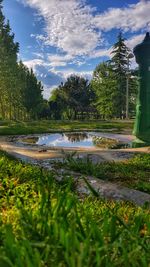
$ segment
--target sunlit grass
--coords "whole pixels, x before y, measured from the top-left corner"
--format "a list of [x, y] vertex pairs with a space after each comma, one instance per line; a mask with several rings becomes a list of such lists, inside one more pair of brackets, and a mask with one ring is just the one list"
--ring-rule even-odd
[[61, 121], [52, 121], [45, 120], [41, 121], [22, 122], [4, 121], [0, 121], [0, 135], [27, 134], [41, 133], [61, 131], [66, 131], [87, 130], [100, 130], [98, 131], [104, 130], [104, 131], [112, 129], [112, 131], [117, 132], [118, 132], [122, 130], [127, 129], [131, 131], [133, 127], [133, 122], [113, 121]]
[[0, 155], [0, 256], [0, 266], [32, 267], [49, 266], [89, 267], [94, 266], [148, 266], [150, 259], [149, 251], [150, 249], [150, 216], [149, 209], [136, 207], [132, 204], [123, 202], [117, 203], [110, 201], [105, 201], [93, 196], [80, 200], [72, 190], [72, 184], [69, 177], [65, 179], [65, 183], [60, 184], [55, 182], [53, 173], [47, 172], [39, 168], [21, 163], [2, 153]]
[[119, 162], [105, 162], [94, 164], [92, 162], [89, 158], [85, 159], [77, 158], [72, 158], [74, 157], [68, 155], [65, 160], [64, 163], [58, 163], [61, 164], [66, 168], [87, 175], [91, 175], [101, 179], [104, 180], [113, 182], [118, 183], [121, 185], [140, 190], [145, 192], [150, 193], [150, 154], [139, 154], [132, 158], [133, 159], [126, 160]]

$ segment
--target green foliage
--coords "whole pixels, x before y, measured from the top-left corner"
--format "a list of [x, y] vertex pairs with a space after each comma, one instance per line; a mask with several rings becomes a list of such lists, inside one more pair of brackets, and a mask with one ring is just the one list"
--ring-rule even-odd
[[128, 122], [120, 121], [97, 121], [99, 120], [93, 121], [82, 121], [70, 121], [44, 120], [41, 120], [37, 121], [24, 122], [4, 121], [0, 121], [0, 135], [13, 135], [26, 134], [54, 132], [71, 131], [77, 131], [81, 130], [85, 131], [89, 130], [106, 131], [106, 129], [115, 129], [111, 131], [118, 132], [125, 129], [126, 129], [130, 131], [133, 127], [133, 123], [132, 121]]
[[21, 62], [19, 62], [18, 67], [18, 73], [20, 80], [20, 82], [22, 85], [20, 89], [20, 101], [27, 112], [29, 116], [29, 117], [33, 119], [38, 117], [38, 113], [42, 110], [40, 110], [40, 105], [43, 104], [42, 92], [43, 90], [42, 84], [36, 80], [38, 79], [36, 77], [34, 74], [32, 69], [30, 70]]
[[92, 102], [94, 99], [95, 95], [90, 85], [89, 84], [88, 80], [78, 76], [72, 75], [67, 80], [64, 84], [62, 83], [59, 87], [54, 90], [53, 89], [52, 95], [50, 99], [50, 108], [52, 112], [52, 116], [56, 119], [66, 118], [69, 119], [77, 119], [78, 114], [80, 113], [83, 115], [84, 112], [88, 114], [92, 108]]
[[150, 217], [149, 210], [136, 207], [128, 203], [117, 203], [104, 201], [94, 197], [87, 198], [81, 202], [70, 189], [70, 183], [64, 186], [54, 183], [53, 173], [48, 173], [36, 167], [17, 162], [9, 158], [1, 152], [0, 157], [0, 166], [1, 170], [0, 185], [7, 193], [1, 194], [0, 211], [0, 266], [32, 267], [43, 266], [66, 266], [73, 267], [77, 266], [81, 267], [102, 266], [148, 266], [150, 260], [149, 253], [150, 245], [149, 238], [150, 228], [149, 221]]
[[[113, 68], [117, 83], [117, 88], [116, 103], [117, 113], [120, 118], [124, 116], [125, 118], [126, 110], [126, 91], [127, 83], [126, 85], [127, 79], [131, 77], [131, 72], [130, 74], [129, 69], [130, 61], [129, 56], [131, 52], [125, 43], [125, 40], [122, 35], [122, 32], [120, 32], [118, 36], [117, 41], [113, 46], [112, 56], [111, 60], [111, 64]], [[131, 98], [131, 92], [129, 89], [130, 95]], [[131, 79], [129, 79], [129, 82], [131, 82]]]
[[126, 46], [125, 41], [125, 40], [122, 35], [122, 32], [121, 32], [118, 34], [117, 41], [113, 46], [113, 50], [112, 52], [113, 56], [112, 59], [111, 59], [114, 70], [116, 73], [116, 74], [120, 81], [121, 79], [126, 72], [127, 68], [128, 62], [127, 58], [130, 51], [128, 47]]
[[2, 4], [0, 7], [0, 78], [1, 76], [0, 83], [0, 113], [3, 118], [5, 118], [7, 113], [11, 113], [12, 103], [12, 99], [14, 96], [15, 92], [12, 91], [15, 82], [14, 78], [17, 66], [17, 53], [19, 49], [19, 44], [14, 42], [14, 34], [11, 33], [9, 22], [5, 23], [5, 18], [2, 12]]
[[97, 66], [94, 72], [92, 81], [91, 82], [92, 87], [95, 92], [96, 96], [96, 100], [95, 105], [97, 108], [102, 117], [106, 119], [114, 117], [117, 115], [116, 108], [116, 104], [115, 100], [117, 92], [116, 91], [117, 85], [111, 64], [109, 63], [111, 62], [103, 62]]
[[1, 0], [0, 11], [0, 117], [3, 119], [12, 119], [17, 120], [19, 119], [24, 120], [28, 118], [33, 118], [37, 117], [40, 110], [40, 105], [43, 101], [42, 94], [42, 86], [40, 82], [38, 82], [32, 70], [30, 70], [24, 66], [22, 62], [18, 63], [17, 60], [17, 54], [19, 51], [19, 44], [14, 42], [14, 35], [11, 31], [10, 27], [9, 22], [5, 22], [5, 18], [2, 12], [2, 2]]
[[111, 55], [112, 53], [112, 58], [108, 61], [99, 64], [96, 68], [93, 74], [93, 78], [91, 82], [92, 87], [96, 95], [96, 102], [95, 104], [98, 110], [100, 115], [104, 118], [125, 118], [126, 110], [126, 100], [127, 78], [129, 85], [129, 115], [132, 116], [135, 114], [135, 107], [136, 99], [138, 84], [137, 74], [135, 70], [130, 71], [129, 66], [130, 68], [130, 61], [129, 57], [131, 53], [129, 49], [125, 44], [125, 40], [120, 32], [117, 38], [117, 42], [113, 45]]

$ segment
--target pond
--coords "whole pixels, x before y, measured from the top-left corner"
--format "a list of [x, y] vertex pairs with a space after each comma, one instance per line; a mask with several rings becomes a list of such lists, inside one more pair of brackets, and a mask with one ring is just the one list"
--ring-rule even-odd
[[36, 137], [28, 137], [23, 139], [23, 142], [30, 144], [43, 145], [41, 146], [57, 147], [78, 148], [108, 148], [118, 148], [118, 146], [125, 147], [129, 147], [131, 143], [132, 139], [132, 136], [128, 135], [113, 134], [109, 133], [91, 132], [71, 132], [67, 133], [59, 133], [47, 134]]

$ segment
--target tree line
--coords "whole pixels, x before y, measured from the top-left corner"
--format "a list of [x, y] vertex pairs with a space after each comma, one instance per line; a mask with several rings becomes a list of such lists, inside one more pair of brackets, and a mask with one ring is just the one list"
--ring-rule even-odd
[[2, 4], [3, 0], [0, 0], [0, 115], [1, 119], [9, 119], [20, 120], [33, 119], [38, 117], [43, 104], [43, 98], [42, 94], [43, 88], [41, 82], [38, 81], [32, 69], [30, 70], [20, 61], [18, 63], [17, 57], [19, 50], [19, 44], [14, 41], [14, 35], [11, 31], [9, 21], [6, 22], [5, 18], [2, 11]]
[[92, 80], [90, 81], [82, 77], [76, 75], [72, 75], [63, 83], [53, 90], [49, 100], [45, 100], [42, 95], [43, 87], [41, 83], [37, 79], [32, 69], [28, 69], [21, 60], [18, 63], [19, 44], [14, 41], [14, 35], [12, 32], [8, 21], [6, 21], [2, 11], [2, 4], [3, 0], [0, 0], [0, 119], [22, 120], [41, 119], [43, 118], [60, 120], [65, 119], [73, 120], [80, 119], [93, 119], [100, 118], [104, 119], [115, 118], [126, 118], [126, 105], [127, 101], [126, 97], [127, 81], [128, 79], [129, 91], [128, 99], [129, 103], [129, 115], [134, 117], [135, 111], [135, 104], [138, 84], [137, 71], [135, 70], [129, 70], [130, 60], [129, 56], [131, 52], [125, 44], [125, 40], [120, 32], [118, 36], [117, 40], [112, 49], [112, 59], [101, 63], [94, 69]]

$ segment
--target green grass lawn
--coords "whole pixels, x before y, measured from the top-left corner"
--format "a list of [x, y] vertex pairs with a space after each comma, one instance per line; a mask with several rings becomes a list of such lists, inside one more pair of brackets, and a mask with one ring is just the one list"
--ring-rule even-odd
[[126, 186], [130, 188], [137, 189], [144, 192], [150, 193], [150, 154], [140, 154], [131, 159], [120, 162], [102, 162], [104, 163], [93, 164], [92, 161], [87, 158], [87, 160], [79, 158], [75, 159], [74, 158], [70, 156], [66, 157], [66, 159], [64, 163], [58, 163], [60, 164], [65, 168], [87, 175], [91, 175], [101, 179], [104, 180], [113, 182], [118, 183], [121, 185]]
[[119, 132], [125, 129], [130, 130], [128, 131], [132, 132], [133, 125], [133, 121], [126, 122], [124, 121], [72, 121], [52, 121], [45, 120], [41, 121], [25, 122], [3, 121], [0, 121], [0, 135], [13, 135], [28, 134], [43, 133], [61, 131], [65, 131], [86, 130], [100, 130], [98, 131], [104, 130], [115, 129], [112, 131], [117, 132]]
[[0, 152], [0, 267], [52, 267], [105, 267], [122, 266], [147, 267], [150, 261], [150, 214], [147, 208], [141, 208], [125, 202], [117, 203], [110, 201], [104, 201], [93, 196], [80, 200], [72, 190], [72, 179], [68, 177], [64, 183], [56, 183], [54, 179], [54, 174], [50, 172], [46, 172], [38, 167], [34, 167], [30, 165], [26, 165], [15, 160], [2, 152]]

